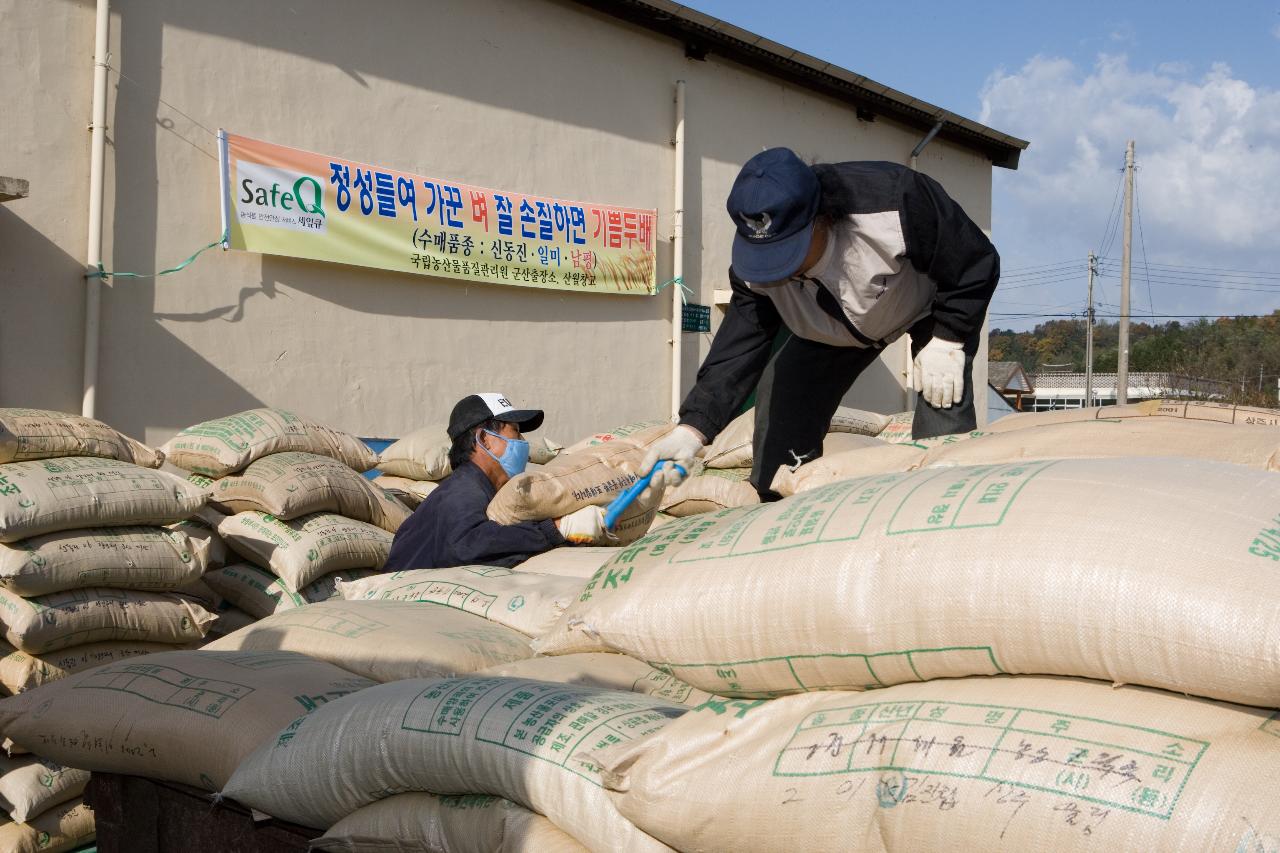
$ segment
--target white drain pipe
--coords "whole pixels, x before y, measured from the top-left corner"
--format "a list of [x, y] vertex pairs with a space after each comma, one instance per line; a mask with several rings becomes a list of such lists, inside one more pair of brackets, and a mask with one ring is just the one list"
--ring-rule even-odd
[[675, 151], [673, 215], [673, 264], [672, 273], [674, 282], [671, 288], [672, 313], [671, 344], [671, 418], [677, 418], [682, 399], [681, 391], [682, 365], [683, 265], [684, 166], [685, 158], [684, 126], [685, 120], [685, 81], [677, 80], [675, 94], [676, 114], [675, 133], [673, 142]]
[[[102, 260], [102, 234], [104, 182], [110, 5], [108, 0], [97, 0], [91, 135], [91, 150], [86, 273], [96, 273]], [[92, 275], [85, 278], [86, 300], [82, 401], [82, 416], [95, 417], [100, 328], [102, 278]]]

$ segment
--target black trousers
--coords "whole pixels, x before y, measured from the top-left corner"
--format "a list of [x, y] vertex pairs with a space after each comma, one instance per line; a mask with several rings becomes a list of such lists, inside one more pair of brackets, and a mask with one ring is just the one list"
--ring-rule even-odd
[[[757, 389], [754, 441], [754, 462], [751, 481], [764, 501], [779, 498], [769, 487], [779, 467], [795, 465], [821, 457], [823, 440], [838, 406], [859, 375], [880, 356], [882, 350], [832, 346], [792, 336], [782, 346], [765, 369]], [[918, 396], [912, 430], [913, 438], [923, 438], [976, 430], [972, 365], [981, 340], [981, 326], [965, 343], [964, 392], [960, 403], [948, 409], [937, 409]], [[931, 316], [909, 328], [913, 358], [932, 337], [934, 322]]]

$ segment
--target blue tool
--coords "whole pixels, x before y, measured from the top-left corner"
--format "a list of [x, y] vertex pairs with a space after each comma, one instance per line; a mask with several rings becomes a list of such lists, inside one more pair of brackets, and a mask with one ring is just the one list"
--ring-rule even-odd
[[604, 520], [605, 530], [612, 530], [620, 516], [649, 485], [654, 474], [665, 464], [669, 464], [675, 467], [680, 473], [682, 477], [687, 475], [687, 470], [682, 466], [674, 462], [659, 460], [648, 473], [636, 481], [613, 500], [607, 507]]

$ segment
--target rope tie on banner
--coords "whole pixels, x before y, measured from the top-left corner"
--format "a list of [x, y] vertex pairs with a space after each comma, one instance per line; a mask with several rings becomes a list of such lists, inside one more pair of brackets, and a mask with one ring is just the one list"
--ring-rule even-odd
[[663, 283], [656, 288], [655, 294], [660, 293], [669, 286], [674, 285], [680, 288], [680, 293], [682, 304], [688, 304], [688, 297], [693, 295], [692, 290], [684, 284], [681, 277], [675, 277]]
[[106, 281], [113, 277], [126, 278], [153, 278], [178, 272], [189, 266], [203, 253], [208, 250], [221, 245], [229, 240], [229, 234], [225, 232], [219, 239], [199, 249], [190, 256], [174, 267], [154, 273], [141, 273], [106, 271], [101, 263], [97, 264], [97, 269], [85, 273], [85, 278], [99, 278]]

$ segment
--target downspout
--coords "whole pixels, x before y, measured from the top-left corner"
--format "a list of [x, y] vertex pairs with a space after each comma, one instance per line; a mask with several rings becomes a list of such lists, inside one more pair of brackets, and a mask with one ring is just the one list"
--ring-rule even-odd
[[[903, 390], [904, 394], [906, 411], [914, 411], [918, 397], [914, 388], [914, 367], [909, 338], [905, 339], [904, 346]], [[913, 171], [917, 170], [917, 159], [926, 147], [937, 135], [944, 126], [944, 120], [939, 119], [930, 130], [919, 142], [912, 151], [909, 158], [909, 166]]]
[[82, 402], [82, 414], [87, 417], [95, 416], [99, 348], [102, 278], [97, 275], [102, 259], [102, 235], [105, 147], [110, 6], [109, 0], [97, 0], [91, 135], [91, 152], [85, 288], [86, 292]]
[[672, 419], [677, 418], [681, 403], [683, 295], [684, 291], [683, 272], [683, 242], [685, 136], [684, 132], [685, 114], [685, 81], [679, 79], [676, 83], [675, 99], [676, 109], [675, 133], [673, 142], [675, 151], [672, 248], [673, 256], [671, 298], [672, 304], [671, 351], [671, 385], [670, 406]]

